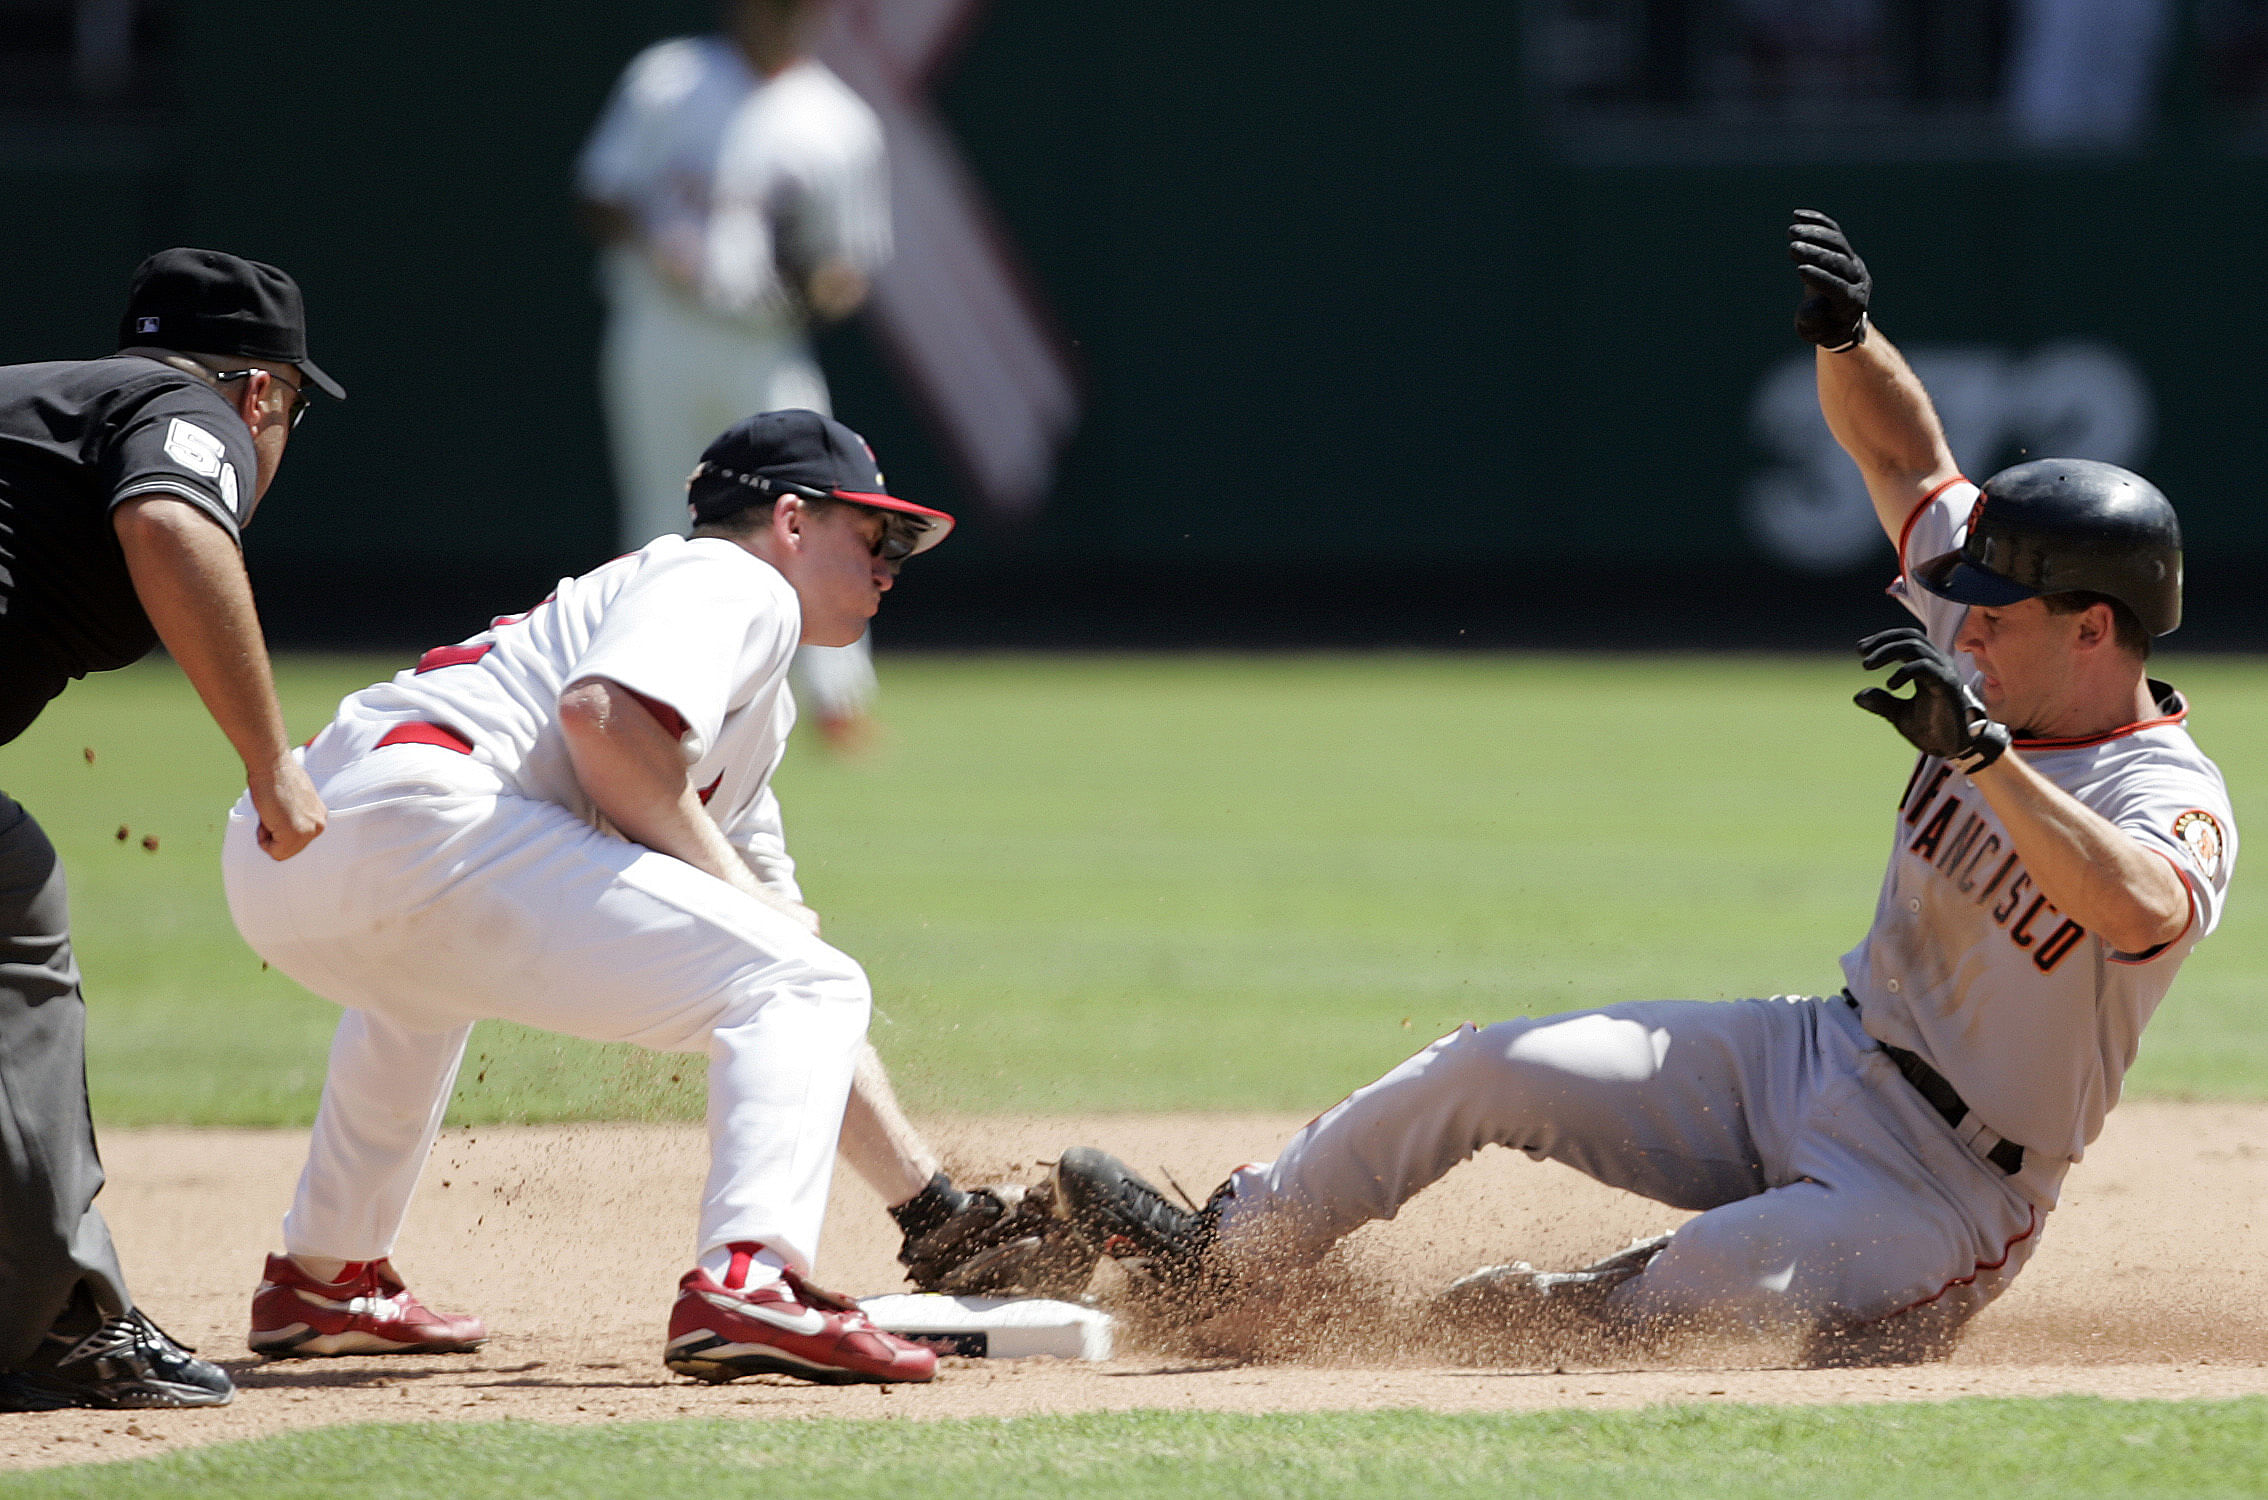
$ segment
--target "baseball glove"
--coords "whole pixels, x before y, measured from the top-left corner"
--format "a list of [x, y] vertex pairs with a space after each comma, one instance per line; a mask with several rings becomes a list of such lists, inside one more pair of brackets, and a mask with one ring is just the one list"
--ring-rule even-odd
[[968, 1190], [959, 1209], [921, 1234], [907, 1236], [899, 1255], [909, 1277], [923, 1291], [951, 1294], [1022, 1295], [1072, 1298], [1084, 1290], [1099, 1260], [1101, 1248], [1055, 1211], [1053, 1182], [1046, 1179], [1036, 1185], [997, 1184]]

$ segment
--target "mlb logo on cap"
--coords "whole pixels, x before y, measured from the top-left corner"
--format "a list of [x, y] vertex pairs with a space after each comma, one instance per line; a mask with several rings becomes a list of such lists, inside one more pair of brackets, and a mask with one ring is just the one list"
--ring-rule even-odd
[[154, 334], [159, 331], [160, 319], [154, 316], [145, 316], [137, 320], [137, 332], [144, 334]]

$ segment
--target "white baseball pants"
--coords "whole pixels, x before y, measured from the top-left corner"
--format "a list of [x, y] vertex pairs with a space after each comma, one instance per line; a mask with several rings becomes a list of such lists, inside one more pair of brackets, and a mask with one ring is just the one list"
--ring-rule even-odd
[[575, 1036], [708, 1055], [710, 1170], [700, 1209], [697, 1251], [758, 1240], [807, 1273], [816, 1255], [843, 1110], [871, 1002], [862, 969], [780, 912], [687, 864], [594, 829], [554, 804], [509, 795], [486, 767], [449, 749], [409, 743], [342, 757], [335, 724], [305, 754], [331, 815], [328, 830], [291, 861], [276, 863], [259, 851], [248, 797], [233, 810], [224, 843], [224, 874], [233, 917], [246, 940], [267, 962], [344, 1008], [303, 1175], [283, 1230], [286, 1250], [355, 1261], [389, 1255], [439, 1127], [472, 1022], [491, 1017]]
[[[687, 532], [687, 478], [710, 442], [735, 423], [759, 412], [797, 407], [832, 414], [825, 380], [801, 333], [786, 329], [768, 333], [729, 323], [689, 304], [637, 264], [608, 265], [607, 284], [610, 312], [602, 347], [601, 379], [616, 474], [622, 549], [635, 550], [659, 535]], [[847, 647], [799, 647], [795, 664], [798, 692], [824, 718], [853, 718], [869, 710], [876, 690], [869, 640], [864, 636]]]
[[1876, 1046], [1845, 1001], [1786, 997], [1735, 1002], [1643, 1002], [1452, 1032], [1308, 1124], [1273, 1162], [1239, 1168], [1219, 1222], [1223, 1253], [1311, 1258], [1366, 1220], [1394, 1218], [1400, 1205], [1486, 1144], [1506, 1145], [1674, 1207], [1701, 1211], [1639, 1275], [1613, 1290], [1609, 1310], [1632, 1318], [1798, 1331], [1854, 1329], [1926, 1304], [1955, 1327], [2003, 1291], [2033, 1252], [2060, 1166], [2011, 1179], [1967, 1149]]

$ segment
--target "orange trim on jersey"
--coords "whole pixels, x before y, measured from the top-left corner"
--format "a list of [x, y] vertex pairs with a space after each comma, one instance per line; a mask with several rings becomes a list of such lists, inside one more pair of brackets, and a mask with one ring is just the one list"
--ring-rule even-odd
[[1921, 515], [1937, 498], [1954, 485], [1969, 482], [1965, 476], [1958, 474], [1930, 489], [1913, 507], [1901, 528], [1896, 547], [1900, 578], [1906, 577], [1907, 569], [1906, 551], [1911, 532]]
[[2099, 735], [2064, 739], [2041, 739], [2017, 738], [2012, 741], [2012, 748], [2021, 751], [2043, 751], [2090, 747], [2154, 728], [2182, 724], [2189, 710], [2185, 698], [2178, 709], [2171, 714], [2126, 725]]
[[2175, 937], [2138, 954], [2106, 953], [2106, 961], [2129, 966], [2139, 966], [2154, 961], [2178, 945], [2196, 923], [2198, 912], [2198, 904], [2195, 890], [2178, 861], [2165, 849], [2143, 844], [2146, 851], [2166, 859], [2173, 868], [2183, 888], [2188, 905], [2188, 916], [2183, 928]]
[[2015, 1245], [2033, 1236], [2040, 1226], [2040, 1212], [2036, 1206], [2031, 1206], [2028, 1227], [2005, 1244], [1998, 1260], [1976, 1262], [1971, 1273], [1951, 1279], [1930, 1295], [1865, 1323], [1880, 1323], [1933, 1303], [1954, 1288], [1972, 1284], [1984, 1271], [2001, 1269], [2007, 1264]]

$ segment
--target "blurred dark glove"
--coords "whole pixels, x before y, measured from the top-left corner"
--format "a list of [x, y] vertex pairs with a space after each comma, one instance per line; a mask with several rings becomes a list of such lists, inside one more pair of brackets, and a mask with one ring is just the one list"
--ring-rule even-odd
[[890, 1210], [905, 1234], [899, 1257], [909, 1279], [924, 1292], [1069, 1298], [1083, 1293], [1101, 1257], [1101, 1247], [1055, 1211], [1054, 1189], [1050, 1179], [1032, 1187], [1004, 1183], [962, 1191], [941, 1171], [917, 1198]]
[[1797, 209], [1789, 229], [1790, 253], [1805, 290], [1795, 316], [1795, 329], [1802, 338], [1831, 352], [1840, 352], [1864, 342], [1871, 294], [1871, 276], [1835, 220], [1815, 210]]
[[1990, 765], [2008, 749], [2012, 738], [2009, 728], [1991, 720], [1982, 702], [1962, 681], [1953, 658], [1910, 625], [1870, 635], [1857, 644], [1866, 670], [1873, 671], [1895, 663], [1901, 664], [1888, 680], [1889, 690], [1913, 684], [1915, 693], [1903, 699], [1878, 686], [1855, 695], [1855, 704], [1890, 721], [1908, 741], [1925, 754], [1943, 758], [1966, 775]]

